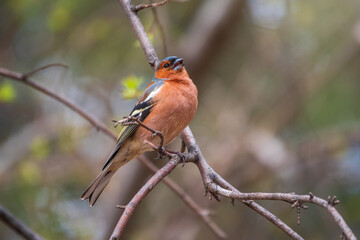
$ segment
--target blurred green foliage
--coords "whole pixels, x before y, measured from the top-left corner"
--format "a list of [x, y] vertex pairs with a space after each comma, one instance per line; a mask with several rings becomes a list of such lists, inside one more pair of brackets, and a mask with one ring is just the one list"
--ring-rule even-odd
[[0, 84], [0, 102], [11, 102], [15, 100], [16, 96], [16, 92], [12, 84], [7, 81], [5, 81]]
[[143, 82], [143, 80], [141, 77], [137, 77], [133, 75], [129, 75], [129, 76], [123, 79], [121, 83], [122, 83], [123, 88], [122, 93], [122, 97], [123, 95], [124, 99], [135, 99], [139, 98], [142, 92], [142, 89], [140, 88]]
[[[199, 107], [192, 129], [209, 163], [239, 189], [249, 191], [314, 193], [324, 197], [336, 194], [342, 203], [337, 207], [356, 233], [360, 234], [360, 207], [359, 203], [360, 183], [360, 80], [359, 29], [360, 1], [354, 0], [340, 2], [335, 0], [323, 1], [248, 0], [237, 12], [230, 24], [221, 25], [215, 42], [199, 61], [205, 66], [193, 79], [199, 90]], [[89, 208], [86, 202], [79, 200], [80, 195], [100, 169], [114, 143], [98, 132], [88, 123], [59, 103], [21, 84], [0, 79], [0, 203], [46, 239], [104, 239], [115, 224], [111, 222], [118, 212], [113, 207], [128, 200], [128, 195], [119, 203], [119, 194], [128, 194], [127, 188], [137, 189], [134, 182], [146, 180], [147, 175], [141, 172], [131, 179], [138, 171], [130, 171], [130, 162], [122, 173], [126, 177], [109, 185], [95, 208]], [[48, 63], [59, 62], [69, 65], [69, 70], [48, 69], [33, 76], [33, 80], [67, 98], [109, 126], [114, 116], [126, 116], [144, 87], [151, 81], [153, 75], [127, 18], [116, 1], [78, 0], [3, 0], [0, 9], [0, 66], [24, 73]], [[182, 239], [215, 239], [214, 235], [187, 209], [181, 201], [163, 186], [158, 186], [142, 204], [129, 224], [125, 239]], [[236, 205], [236, 210], [229, 204], [218, 204], [202, 197], [203, 186], [195, 169], [187, 165], [181, 170], [175, 171], [171, 176], [201, 205], [217, 212], [215, 221], [230, 234], [230, 239], [286, 239], [283, 233], [254, 213]], [[190, 30], [205, 5], [215, 1], [170, 1], [157, 10], [164, 31], [169, 55], [183, 56], [191, 46], [179, 47], [183, 40], [190, 36]], [[302, 214], [302, 225], [297, 229], [295, 211], [273, 202], [268, 204], [271, 210], [308, 239], [329, 239], [340, 234], [328, 214], [314, 206]], [[288, 155], [281, 165], [277, 163], [276, 147], [267, 153], [268, 159], [261, 161], [256, 156], [257, 152], [250, 150], [249, 135], [265, 131], [276, 139]], [[165, 57], [162, 38], [151, 8], [138, 13], [159, 57]], [[18, 239], [17, 235], [0, 223], [0, 239]], [[184, 59], [190, 77], [199, 70], [187, 63], [192, 59]], [[220, 12], [217, 8], [208, 8], [206, 16], [216, 18]], [[196, 30], [201, 33], [205, 27]]]

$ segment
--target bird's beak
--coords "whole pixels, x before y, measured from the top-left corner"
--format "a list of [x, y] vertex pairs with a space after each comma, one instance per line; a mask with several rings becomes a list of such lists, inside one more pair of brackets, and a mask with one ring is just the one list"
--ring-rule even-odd
[[174, 63], [173, 66], [174, 70], [178, 70], [183, 68], [184, 65], [183, 60], [182, 58], [178, 58]]

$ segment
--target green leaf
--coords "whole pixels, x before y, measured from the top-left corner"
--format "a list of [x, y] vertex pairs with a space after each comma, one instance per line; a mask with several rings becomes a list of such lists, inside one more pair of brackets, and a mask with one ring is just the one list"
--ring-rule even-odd
[[129, 76], [122, 80], [123, 89], [122, 92], [123, 98], [128, 99], [136, 99], [140, 97], [142, 91], [141, 91], [140, 87], [143, 82], [143, 80], [141, 77], [137, 77], [133, 75], [129, 75]]
[[12, 85], [8, 82], [5, 82], [0, 85], [0, 102], [13, 102], [16, 97], [16, 93], [15, 90]]

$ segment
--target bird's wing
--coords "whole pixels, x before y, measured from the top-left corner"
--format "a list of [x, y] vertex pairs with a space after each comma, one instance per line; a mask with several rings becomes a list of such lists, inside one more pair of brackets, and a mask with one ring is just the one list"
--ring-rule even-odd
[[[150, 112], [153, 107], [156, 103], [154, 100], [154, 96], [158, 93], [163, 84], [163, 81], [156, 80], [158, 81], [152, 81], [147, 87], [142, 94], [135, 106], [129, 116], [135, 117], [139, 117], [140, 122], [143, 122]], [[139, 127], [139, 125], [126, 125], [128, 126], [123, 126], [119, 134], [118, 140], [117, 140], [115, 148], [111, 154], [109, 158], [103, 168], [103, 170], [108, 167], [119, 150], [126, 140], [132, 136], [136, 131]]]

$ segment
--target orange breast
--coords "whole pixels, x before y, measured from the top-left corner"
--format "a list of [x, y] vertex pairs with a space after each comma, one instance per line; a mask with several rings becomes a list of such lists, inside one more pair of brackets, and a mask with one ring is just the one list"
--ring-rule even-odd
[[[197, 90], [190, 78], [182, 78], [176, 79], [166, 80], [160, 92], [156, 95], [154, 99], [157, 103], [152, 109], [148, 117], [144, 120], [144, 124], [163, 133], [164, 137], [164, 144], [167, 144], [172, 141], [175, 137], [179, 135], [184, 128], [189, 125], [195, 114], [198, 105], [197, 94]], [[144, 129], [139, 129], [135, 134], [142, 139], [146, 139], [152, 142], [156, 145], [159, 144], [159, 137], [153, 138], [150, 132]]]

